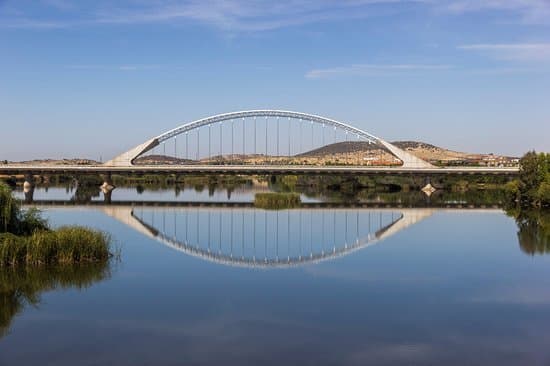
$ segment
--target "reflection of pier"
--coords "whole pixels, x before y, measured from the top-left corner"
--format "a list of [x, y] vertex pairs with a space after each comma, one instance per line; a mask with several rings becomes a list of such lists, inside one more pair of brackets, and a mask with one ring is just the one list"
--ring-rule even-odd
[[267, 211], [244, 207], [238, 208], [218, 208], [214, 210], [207, 208], [167, 208], [120, 206], [104, 206], [102, 211], [146, 236], [156, 240], [169, 247], [187, 254], [216, 263], [241, 267], [268, 268], [283, 268], [306, 264], [317, 263], [344, 256], [377, 243], [433, 214], [433, 209], [372, 210], [356, 209], [303, 209], [280, 211]]

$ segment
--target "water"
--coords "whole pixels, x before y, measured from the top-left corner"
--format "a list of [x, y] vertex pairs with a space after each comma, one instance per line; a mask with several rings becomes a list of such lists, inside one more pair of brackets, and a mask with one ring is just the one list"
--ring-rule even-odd
[[120, 205], [100, 206], [45, 207], [45, 214], [53, 225], [78, 224], [99, 228], [112, 234], [122, 255], [107, 268], [93, 268], [84, 273], [14, 272], [2, 272], [4, 283], [17, 287], [20, 282], [40, 296], [32, 307], [23, 301], [18, 308], [4, 290], [0, 304], [4, 334], [0, 341], [0, 365], [189, 365], [295, 364], [318, 365], [462, 365], [466, 364], [543, 365], [550, 363], [550, 256], [530, 254], [529, 243], [518, 243], [518, 225], [500, 210], [326, 208], [267, 211], [246, 207], [161, 207]]
[[[273, 191], [266, 187], [253, 187], [240, 185], [232, 189], [225, 187], [218, 187], [209, 192], [208, 187], [197, 188], [185, 186], [180, 189], [176, 189], [173, 187], [157, 188], [153, 190], [149, 190], [141, 191], [135, 187], [119, 187], [110, 193], [109, 198], [112, 202], [123, 201], [158, 202], [210, 202], [219, 203], [226, 202], [231, 203], [248, 202], [252, 202], [256, 193], [267, 192]], [[102, 202], [106, 199], [105, 194], [95, 187], [93, 194], [85, 195], [84, 200], [78, 200], [77, 189], [73, 186], [37, 186], [33, 192], [33, 201], [40, 201], [46, 200], [57, 201], [63, 201], [76, 200], [82, 203], [87, 202]], [[302, 202], [319, 202], [323, 199], [310, 197], [302, 193], [300, 196]], [[14, 192], [14, 196], [21, 200], [25, 200], [25, 193], [20, 185]]]

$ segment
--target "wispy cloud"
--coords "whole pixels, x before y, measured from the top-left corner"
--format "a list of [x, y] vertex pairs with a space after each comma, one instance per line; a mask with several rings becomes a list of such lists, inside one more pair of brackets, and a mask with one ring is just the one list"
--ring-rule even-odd
[[107, 70], [130, 71], [151, 70], [157, 70], [163, 67], [160, 65], [155, 65], [135, 64], [113, 65], [86, 64], [80, 64], [76, 65], [68, 65], [64, 67], [68, 69], [79, 70]]
[[78, 26], [91, 26], [105, 24], [118, 25], [133, 24], [186, 24], [191, 22], [209, 25], [223, 30], [236, 32], [263, 31], [314, 23], [347, 19], [360, 19], [393, 14], [408, 10], [413, 5], [442, 10], [448, 13], [457, 15], [483, 11], [504, 12], [514, 19], [518, 19], [522, 22], [536, 24], [550, 24], [550, 1], [546, 0], [278, 0], [160, 0], [152, 1], [132, 0], [114, 3], [106, 0], [78, 3], [67, 0], [43, 0], [28, 3], [11, 0], [6, 2], [12, 9], [23, 13], [18, 17], [0, 18], [0, 27], [19, 28], [62, 28]]
[[[386, 8], [380, 9], [381, 5], [393, 5], [393, 12], [398, 11], [401, 5], [430, 2], [430, 0], [287, 0], [280, 1], [262, 0], [191, 0], [183, 1], [160, 0], [152, 2], [132, 2], [123, 6], [113, 6], [111, 2], [97, 1], [95, 7], [87, 10], [84, 15], [70, 20], [58, 19], [37, 19], [28, 17], [1, 21], [0, 26], [14, 28], [22, 28], [71, 27], [79, 25], [116, 24], [142, 24], [159, 23], [178, 24], [193, 22], [210, 25], [224, 30], [235, 31], [262, 31], [312, 23], [345, 19], [362, 18], [386, 14], [390, 11]], [[55, 0], [48, 0], [42, 3], [54, 8], [66, 10], [71, 8], [64, 7], [65, 1]]]
[[522, 22], [532, 24], [550, 24], [550, 1], [546, 0], [450, 0], [440, 2], [437, 6], [456, 14], [460, 14], [490, 10], [495, 11], [506, 12], [519, 17]]
[[311, 79], [320, 79], [353, 76], [366, 76], [389, 75], [398, 73], [418, 71], [443, 70], [452, 69], [451, 65], [419, 64], [354, 64], [354, 65], [312, 70], [306, 73], [304, 77]]
[[508, 44], [480, 44], [462, 45], [457, 48], [468, 51], [474, 51], [489, 55], [499, 59], [525, 61], [550, 61], [550, 43], [512, 43]]

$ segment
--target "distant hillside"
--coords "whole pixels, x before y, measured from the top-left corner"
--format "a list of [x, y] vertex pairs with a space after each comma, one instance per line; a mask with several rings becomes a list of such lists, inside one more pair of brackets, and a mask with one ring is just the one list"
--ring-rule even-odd
[[493, 166], [504, 166], [517, 165], [517, 158], [491, 154], [469, 153], [455, 151], [443, 148], [427, 143], [415, 141], [396, 141], [391, 143], [402, 149], [407, 151], [420, 158], [433, 163], [445, 165], [470, 165]]
[[75, 159], [37, 159], [25, 161], [15, 162], [7, 162], [8, 164], [29, 165], [99, 165], [102, 163], [94, 160], [88, 159], [73, 158]]
[[411, 153], [420, 158], [431, 162], [442, 161], [452, 161], [463, 160], [468, 159], [469, 154], [454, 151], [446, 149], [430, 144], [422, 142], [416, 141], [395, 141], [391, 143], [398, 147]]
[[[366, 141], [349, 141], [334, 143], [293, 156], [269, 156], [254, 154], [239, 154], [219, 156], [214, 156], [210, 158], [203, 158], [198, 161], [191, 159], [185, 159], [160, 155], [148, 155], [136, 159], [135, 164], [140, 165], [166, 165], [203, 164], [226, 162], [246, 164], [293, 164], [316, 165], [359, 165], [386, 166], [401, 165], [400, 161], [390, 154], [388, 150], [378, 144], [370, 144]], [[516, 159], [490, 154], [477, 154], [458, 152], [439, 147], [428, 143], [417, 141], [396, 141], [391, 143], [420, 158], [437, 165], [508, 166], [517, 164]]]
[[440, 150], [446, 150], [437, 146], [423, 142], [415, 141], [395, 141], [390, 143], [402, 149], [422, 149], [435, 150], [433, 151]]
[[379, 146], [374, 144], [370, 144], [365, 141], [349, 141], [347, 142], [340, 142], [331, 144], [312, 150], [296, 155], [298, 157], [323, 156], [327, 155], [340, 154], [353, 153], [370, 151], [377, 150], [384, 150]]
[[188, 164], [195, 161], [194, 160], [178, 158], [170, 156], [160, 155], [148, 155], [142, 156], [137, 158], [134, 162], [134, 164], [139, 165], [177, 165]]

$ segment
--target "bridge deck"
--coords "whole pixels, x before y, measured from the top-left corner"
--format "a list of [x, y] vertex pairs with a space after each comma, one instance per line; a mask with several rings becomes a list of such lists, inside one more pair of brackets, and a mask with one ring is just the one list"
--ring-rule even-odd
[[520, 168], [514, 167], [457, 167], [423, 168], [381, 167], [335, 166], [277, 166], [255, 165], [170, 165], [144, 166], [116, 167], [102, 165], [87, 166], [77, 165], [58, 165], [54, 166], [42, 165], [0, 165], [0, 175], [37, 174], [160, 174], [249, 174], [253, 175], [274, 174], [392, 174], [480, 174], [513, 175], [518, 174]]

